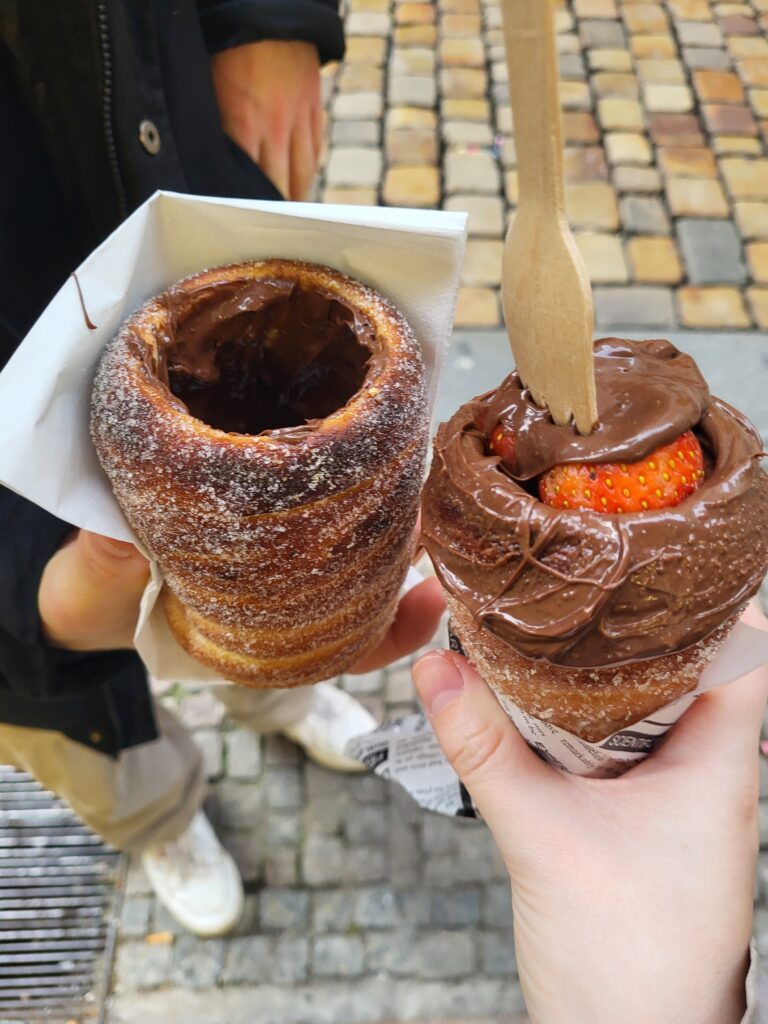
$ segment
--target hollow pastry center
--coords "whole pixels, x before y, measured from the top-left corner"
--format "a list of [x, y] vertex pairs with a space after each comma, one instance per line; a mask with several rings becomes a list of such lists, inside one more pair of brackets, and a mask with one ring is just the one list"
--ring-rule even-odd
[[169, 388], [194, 417], [224, 432], [254, 435], [269, 430], [289, 428], [327, 417], [344, 406], [362, 386], [372, 351], [374, 332], [366, 317], [328, 292], [304, 289], [289, 281], [250, 281], [211, 287], [209, 296], [193, 297], [194, 305], [186, 314], [179, 315], [164, 354]]

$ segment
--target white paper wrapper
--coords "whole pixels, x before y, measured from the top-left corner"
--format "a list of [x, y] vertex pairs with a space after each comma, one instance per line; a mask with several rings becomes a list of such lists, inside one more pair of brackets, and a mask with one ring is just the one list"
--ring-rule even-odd
[[[160, 192], [131, 215], [77, 270], [86, 312], [97, 329], [87, 328], [74, 279], [69, 280], [50, 303], [0, 376], [0, 482], [69, 523], [117, 539], [135, 541], [97, 459], [88, 431], [92, 380], [101, 351], [127, 317], [143, 302], [183, 277], [206, 268], [242, 260], [279, 257], [327, 264], [369, 285], [391, 299], [407, 319], [421, 344], [428, 375], [430, 402], [434, 403], [441, 363], [451, 330], [466, 237], [465, 213], [204, 198]], [[156, 566], [145, 594], [135, 644], [153, 676], [168, 681], [221, 682], [220, 678], [188, 656], [174, 639], [155, 601], [163, 579]]]
[[[502, 693], [495, 691], [498, 700], [528, 744], [547, 762], [568, 773], [593, 778], [611, 778], [619, 776], [649, 755], [660, 739], [702, 693], [741, 677], [768, 661], [768, 633], [739, 622], [703, 674], [695, 690], [656, 712], [650, 717], [614, 734], [597, 744], [588, 743], [568, 732], [531, 716]], [[374, 732], [351, 742], [347, 750], [350, 755], [364, 762], [378, 775], [402, 785], [422, 808], [453, 816], [477, 816], [467, 791], [443, 754], [430, 723], [423, 714], [416, 714], [384, 725]], [[450, 636], [451, 648], [463, 653], [456, 637]]]

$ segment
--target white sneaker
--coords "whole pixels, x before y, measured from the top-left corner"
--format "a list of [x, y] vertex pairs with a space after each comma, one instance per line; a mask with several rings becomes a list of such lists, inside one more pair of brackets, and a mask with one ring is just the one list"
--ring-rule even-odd
[[191, 932], [202, 937], [222, 935], [231, 930], [241, 917], [244, 905], [243, 887], [239, 872], [232, 857], [224, 850], [204, 813], [201, 809], [196, 814], [186, 831], [176, 839], [154, 845], [141, 853], [143, 866], [157, 896], [175, 918]]
[[294, 742], [303, 747], [310, 758], [321, 766], [337, 771], [351, 773], [368, 771], [364, 764], [347, 756], [344, 752], [349, 740], [372, 731], [378, 726], [375, 719], [361, 704], [347, 693], [328, 683], [315, 684], [313, 706], [310, 712], [299, 722], [283, 730], [284, 734]]

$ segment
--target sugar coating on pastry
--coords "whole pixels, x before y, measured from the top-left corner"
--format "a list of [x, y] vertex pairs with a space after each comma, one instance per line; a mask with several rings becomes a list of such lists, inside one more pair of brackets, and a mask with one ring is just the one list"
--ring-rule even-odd
[[174, 634], [192, 655], [229, 679], [253, 686], [299, 686], [343, 672], [378, 642], [390, 624], [410, 557], [428, 436], [428, 409], [422, 353], [410, 328], [393, 306], [375, 291], [329, 268], [284, 259], [219, 267], [185, 279], [135, 312], [105, 351], [94, 384], [91, 430], [99, 457], [128, 521], [163, 569], [166, 581], [163, 597]]

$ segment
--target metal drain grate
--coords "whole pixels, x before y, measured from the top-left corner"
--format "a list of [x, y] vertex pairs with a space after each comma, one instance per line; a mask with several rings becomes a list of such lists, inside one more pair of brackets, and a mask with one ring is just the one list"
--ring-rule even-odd
[[0, 765], [0, 1024], [39, 1022], [50, 1024], [72, 1024], [97, 1020], [106, 990], [114, 937], [116, 879], [121, 859], [83, 826], [61, 802], [40, 787], [31, 776]]

